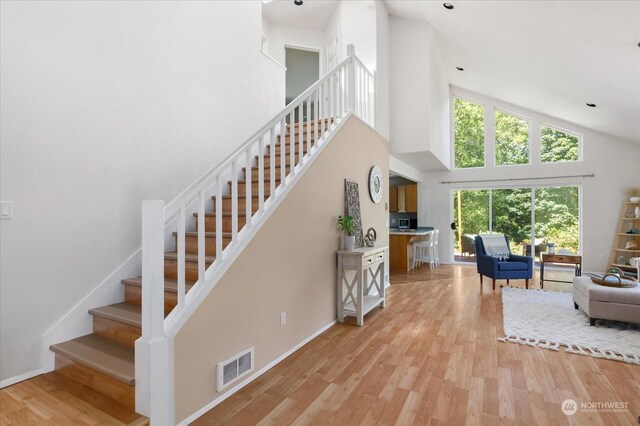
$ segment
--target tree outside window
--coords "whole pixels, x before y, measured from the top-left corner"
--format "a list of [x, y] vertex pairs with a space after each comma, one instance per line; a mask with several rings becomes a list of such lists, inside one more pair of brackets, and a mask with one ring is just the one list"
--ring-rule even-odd
[[541, 161], [544, 163], [575, 161], [579, 161], [579, 137], [561, 131], [547, 126], [541, 126]]
[[484, 158], [485, 149], [484, 144], [484, 110], [483, 106], [463, 99], [455, 98], [454, 103], [455, 152], [455, 168], [462, 168], [484, 167], [485, 163]]
[[495, 111], [495, 118], [496, 154], [496, 165], [500, 166], [507, 165], [520, 165], [529, 163], [529, 154], [528, 121], [517, 116], [500, 111]]

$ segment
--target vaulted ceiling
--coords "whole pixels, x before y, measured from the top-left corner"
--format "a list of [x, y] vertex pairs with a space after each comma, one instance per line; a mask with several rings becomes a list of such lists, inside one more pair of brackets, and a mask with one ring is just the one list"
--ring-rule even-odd
[[[443, 1], [417, 1], [387, 0], [386, 4], [390, 14], [429, 23], [436, 32], [441, 52], [447, 67], [451, 84], [475, 92], [546, 114], [624, 139], [640, 143], [640, 1], [528, 1], [522, 0], [500, 1], [449, 1], [455, 8], [450, 10], [443, 7]], [[596, 103], [596, 108], [587, 107], [586, 103]], [[458, 71], [455, 67], [462, 67], [465, 71]]]
[[[435, 31], [451, 85], [475, 92], [640, 144], [640, 0], [502, 0], [496, 1], [474, 0], [448, 0], [455, 8], [445, 9], [441, 0], [385, 0], [389, 14], [429, 23]], [[305, 0], [302, 6], [295, 6], [292, 0], [266, 1], [263, 10], [264, 17], [273, 22], [322, 30], [330, 18], [337, 4], [335, 0]], [[597, 104], [595, 108], [587, 107], [587, 103]]]

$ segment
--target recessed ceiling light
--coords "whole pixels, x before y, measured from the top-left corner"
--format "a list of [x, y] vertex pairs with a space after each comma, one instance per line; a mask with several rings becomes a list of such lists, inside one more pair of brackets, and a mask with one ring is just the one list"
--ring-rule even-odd
[[460, 67], [456, 67], [457, 70], [460, 71], [464, 71], [464, 68]]
[[450, 10], [454, 9], [454, 6], [450, 3], [443, 3], [443, 5], [446, 9]]
[[294, 4], [298, 6], [301, 6], [303, 4], [303, 0], [294, 0]]
[[596, 104], [592, 103], [586, 103], [587, 106], [594, 108], [596, 107]]

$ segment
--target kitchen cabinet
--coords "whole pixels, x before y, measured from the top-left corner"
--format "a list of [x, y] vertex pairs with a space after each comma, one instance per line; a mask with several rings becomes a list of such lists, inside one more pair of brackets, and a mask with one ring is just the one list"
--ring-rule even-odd
[[405, 185], [405, 209], [407, 212], [416, 213], [418, 208], [417, 204], [417, 183], [412, 185]]
[[417, 213], [418, 209], [417, 194], [417, 184], [411, 184], [413, 185], [394, 186], [390, 187], [389, 200], [389, 212], [398, 212]]
[[398, 210], [398, 188], [397, 186], [393, 186], [389, 188], [389, 211], [392, 212], [397, 212]]

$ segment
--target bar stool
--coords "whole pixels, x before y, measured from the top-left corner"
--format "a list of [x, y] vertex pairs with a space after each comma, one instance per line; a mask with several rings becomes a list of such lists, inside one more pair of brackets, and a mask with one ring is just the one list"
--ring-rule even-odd
[[413, 242], [412, 245], [413, 256], [412, 269], [421, 264], [428, 262], [431, 270], [434, 266], [434, 239], [433, 232], [428, 232], [423, 239]]
[[439, 259], [439, 248], [438, 244], [439, 238], [439, 230], [434, 230], [434, 245], [433, 243], [434, 250], [433, 248], [434, 254], [434, 262], [436, 267], [440, 266]]

